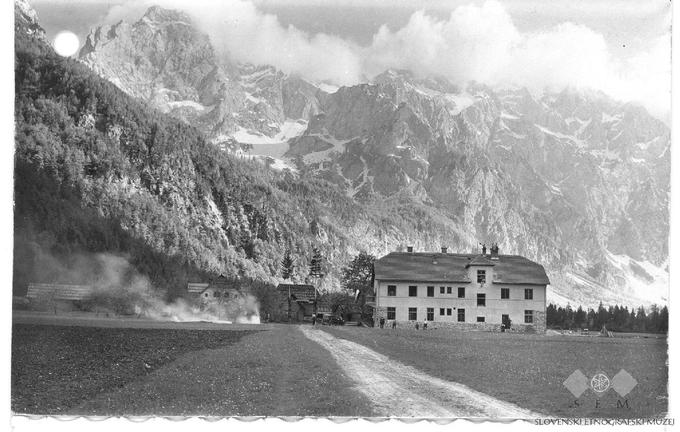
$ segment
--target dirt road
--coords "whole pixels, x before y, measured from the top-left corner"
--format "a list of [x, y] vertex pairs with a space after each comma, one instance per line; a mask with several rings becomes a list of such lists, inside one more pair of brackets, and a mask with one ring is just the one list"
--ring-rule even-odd
[[455, 417], [478, 418], [534, 418], [540, 415], [507, 402], [499, 400], [460, 384], [436, 378], [391, 359], [357, 343], [335, 337], [320, 329], [313, 329], [308, 326], [299, 326], [303, 334], [329, 351], [343, 370], [356, 384], [356, 389], [373, 401], [375, 411], [381, 415], [391, 417], [436, 417], [451, 418]]

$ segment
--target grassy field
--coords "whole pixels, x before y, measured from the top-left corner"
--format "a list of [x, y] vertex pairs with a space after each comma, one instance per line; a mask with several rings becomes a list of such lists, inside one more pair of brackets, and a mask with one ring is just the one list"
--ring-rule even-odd
[[305, 338], [294, 326], [268, 326], [264, 331], [246, 330], [143, 329], [14, 324], [12, 339], [12, 364], [11, 407], [15, 413], [111, 415], [195, 415], [368, 416], [372, 414], [369, 402], [352, 390], [352, 383], [340, 373], [331, 356], [321, 347]]
[[[613, 417], [622, 418], [662, 416], [667, 412], [667, 343], [665, 338], [613, 338], [533, 335], [477, 332], [456, 332], [441, 330], [417, 331], [413, 330], [369, 329], [353, 327], [324, 327], [330, 334], [359, 343], [391, 358], [437, 377], [461, 383], [492, 396], [547, 415], [562, 417]], [[621, 398], [611, 389], [599, 396], [589, 388], [577, 401], [561, 383], [578, 368], [590, 379], [595, 373], [604, 372], [610, 379], [621, 369], [625, 369], [639, 382], [625, 398]]]

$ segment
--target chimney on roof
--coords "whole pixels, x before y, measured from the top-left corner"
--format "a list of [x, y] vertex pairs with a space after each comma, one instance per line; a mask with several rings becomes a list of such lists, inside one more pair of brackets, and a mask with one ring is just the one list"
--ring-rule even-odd
[[446, 254], [447, 252], [447, 248], [446, 246], [442, 246], [441, 249], [441, 253]]
[[482, 244], [482, 255], [486, 255], [487, 248], [485, 244]]
[[409, 253], [413, 253], [413, 246], [407, 246], [407, 252]]
[[498, 259], [499, 249], [497, 243], [493, 243], [490, 249], [492, 259]]

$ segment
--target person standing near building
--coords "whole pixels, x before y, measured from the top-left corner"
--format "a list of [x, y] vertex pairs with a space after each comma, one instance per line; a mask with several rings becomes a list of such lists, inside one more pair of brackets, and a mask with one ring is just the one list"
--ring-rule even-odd
[[384, 317], [380, 317], [379, 324], [381, 329], [384, 328], [385, 320], [385, 318]]

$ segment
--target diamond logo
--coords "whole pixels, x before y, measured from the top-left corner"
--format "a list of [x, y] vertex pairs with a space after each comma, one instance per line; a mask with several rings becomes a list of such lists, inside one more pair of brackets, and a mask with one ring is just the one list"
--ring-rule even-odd
[[597, 374], [593, 376], [590, 383], [591, 387], [595, 392], [600, 393], [606, 392], [610, 386], [610, 380], [605, 374], [601, 373], [597, 373]]
[[588, 378], [579, 370], [575, 370], [562, 384], [577, 398], [578, 398], [589, 388], [588, 383]]
[[612, 378], [612, 388], [622, 397], [624, 397], [637, 385], [637, 381], [628, 372], [622, 369]]

